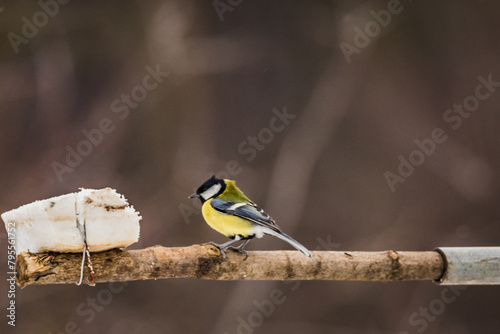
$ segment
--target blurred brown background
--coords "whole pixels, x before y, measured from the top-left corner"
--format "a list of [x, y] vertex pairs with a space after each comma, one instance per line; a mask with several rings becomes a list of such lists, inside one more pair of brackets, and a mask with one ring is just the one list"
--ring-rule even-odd
[[[0, 115], [0, 213], [37, 200], [88, 188], [112, 187], [123, 193], [142, 215], [140, 242], [129, 248], [144, 248], [152, 245], [181, 246], [227, 239], [208, 228], [188, 195], [213, 173], [236, 180], [241, 189], [275, 218], [281, 227], [310, 249], [361, 250], [431, 250], [439, 246], [495, 246], [499, 241], [500, 87], [491, 86], [487, 99], [474, 98], [480, 79], [500, 81], [499, 4], [494, 1], [455, 1], [447, 5], [430, 1], [256, 1], [152, 1], [70, 2], [62, 5], [50, 0], [41, 3], [16, 1], [1, 5]], [[16, 333], [33, 333], [496, 333], [500, 326], [499, 311], [500, 290], [493, 287], [469, 287], [464, 290], [448, 290], [430, 282], [382, 283], [332, 282], [302, 282], [299, 286], [277, 282], [219, 282], [188, 280], [161, 280], [91, 287], [61, 286], [31, 286], [16, 292]], [[429, 139], [435, 128], [442, 128], [447, 139], [420, 162], [415, 141]], [[391, 190], [384, 173], [398, 174], [399, 156], [422, 163]], [[248, 249], [290, 249], [283, 241], [269, 237], [249, 243]], [[8, 303], [6, 280], [1, 280], [2, 332], [13, 332], [5, 317]], [[0, 233], [1, 271], [6, 273], [6, 231]], [[275, 289], [282, 291], [282, 304], [270, 306], [270, 297]], [[465, 102], [474, 111], [451, 112], [446, 111]], [[80, 159], [65, 161], [70, 150], [86, 153]], [[94, 134], [95, 145], [85, 144], [87, 132]], [[272, 120], [286, 111], [288, 120]], [[96, 131], [104, 121], [107, 133]], [[485, 96], [488, 87], [478, 89]]]

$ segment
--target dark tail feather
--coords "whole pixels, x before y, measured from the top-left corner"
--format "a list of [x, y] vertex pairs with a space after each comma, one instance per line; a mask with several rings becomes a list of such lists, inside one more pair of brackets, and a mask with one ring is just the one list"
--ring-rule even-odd
[[311, 258], [313, 257], [311, 253], [302, 245], [298, 242], [286, 234], [282, 232], [281, 233], [270, 229], [266, 229], [266, 234], [272, 235], [277, 237], [288, 243], [298, 250], [302, 252], [305, 255]]

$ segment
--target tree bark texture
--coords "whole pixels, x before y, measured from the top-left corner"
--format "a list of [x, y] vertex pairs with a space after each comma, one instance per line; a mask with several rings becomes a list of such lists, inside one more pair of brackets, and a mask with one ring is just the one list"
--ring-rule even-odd
[[[354, 281], [378, 281], [383, 282], [417, 280], [438, 280], [442, 277], [444, 270], [443, 258], [438, 252], [432, 251], [419, 252], [409, 251], [346, 252], [338, 251], [312, 251], [313, 258], [309, 258], [297, 251], [250, 251], [247, 260], [242, 254], [227, 250], [227, 259], [222, 262], [220, 251], [212, 245], [205, 244], [186, 247], [171, 248], [155, 246], [144, 249], [123, 251], [116, 249], [103, 252], [91, 253], [96, 282], [128, 281], [171, 278], [189, 278], [215, 280], [319, 280]], [[82, 254], [72, 253], [46, 253], [38, 254], [23, 252], [16, 257], [17, 284], [22, 287], [29, 285], [78, 283], [80, 277]], [[90, 284], [90, 270], [85, 266], [83, 283]]]

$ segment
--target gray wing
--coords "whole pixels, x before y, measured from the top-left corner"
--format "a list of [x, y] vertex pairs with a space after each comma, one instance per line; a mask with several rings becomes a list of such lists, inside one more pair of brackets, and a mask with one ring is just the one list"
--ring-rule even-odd
[[312, 258], [312, 255], [305, 247], [289, 236], [282, 232], [271, 217], [256, 205], [252, 202], [248, 203], [242, 203], [228, 202], [217, 199], [213, 199], [210, 203], [213, 208], [218, 211], [227, 214], [234, 215], [252, 222], [257, 225], [265, 227], [266, 229], [264, 233], [275, 236], [287, 242], [307, 256]]
[[210, 204], [217, 211], [236, 216], [254, 222], [255, 224], [267, 227], [277, 232], [281, 232], [279, 228], [273, 219], [259, 207], [253, 203], [242, 203], [228, 202], [217, 199], [213, 199]]

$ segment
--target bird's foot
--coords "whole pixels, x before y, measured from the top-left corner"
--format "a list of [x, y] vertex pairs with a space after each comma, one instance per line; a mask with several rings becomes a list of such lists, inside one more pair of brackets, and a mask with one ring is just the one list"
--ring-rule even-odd
[[223, 244], [219, 244], [212, 242], [210, 242], [208, 243], [214, 246], [220, 250], [222, 259], [221, 263], [222, 262], [225, 260], [226, 256], [224, 249], [225, 245]]
[[247, 239], [241, 244], [237, 247], [232, 247], [234, 246], [226, 247], [231, 250], [239, 252], [245, 255], [244, 261], [248, 258], [248, 254], [244, 247], [249, 241], [249, 239]]
[[233, 251], [241, 253], [245, 255], [244, 261], [248, 258], [248, 254], [246, 250], [242, 248], [242, 246], [235, 247], [231, 246], [227, 247], [227, 249], [229, 249]]
[[226, 255], [225, 250], [228, 249], [239, 252], [245, 255], [244, 261], [245, 260], [246, 260], [248, 256], [248, 254], [246, 250], [244, 250], [244, 246], [250, 241], [246, 240], [241, 244], [237, 247], [229, 246], [231, 244], [239, 240], [235, 239], [223, 244], [219, 244], [212, 242], [208, 243], [212, 245], [219, 249], [221, 253], [222, 261], [220, 262], [222, 262], [226, 259]]

